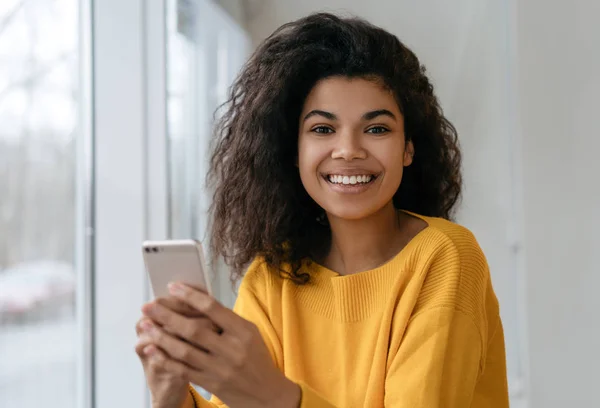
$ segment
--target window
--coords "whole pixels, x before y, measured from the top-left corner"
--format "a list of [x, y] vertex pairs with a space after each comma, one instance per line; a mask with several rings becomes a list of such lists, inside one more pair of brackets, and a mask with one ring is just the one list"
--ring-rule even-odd
[[77, 169], [81, 139], [80, 106], [79, 4], [77, 0], [3, 0], [0, 5], [0, 141], [0, 400], [4, 408], [41, 406], [66, 408], [78, 406], [77, 399], [81, 358], [78, 289], [81, 279], [83, 220], [81, 186]]
[[[210, 201], [210, 192], [205, 189], [205, 177], [208, 170], [209, 146], [214, 124], [213, 116], [217, 108], [227, 100], [228, 90], [251, 50], [249, 36], [218, 6], [209, 1], [190, 2], [182, 0], [172, 0], [167, 2], [167, 113], [169, 158], [170, 236], [174, 238], [195, 238], [207, 242], [207, 213]], [[217, 298], [227, 306], [233, 306], [234, 296], [227, 273], [221, 265], [211, 265], [214, 273], [213, 286]]]

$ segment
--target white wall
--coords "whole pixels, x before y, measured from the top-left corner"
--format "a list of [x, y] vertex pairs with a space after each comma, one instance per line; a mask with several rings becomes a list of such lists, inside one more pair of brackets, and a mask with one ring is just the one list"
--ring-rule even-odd
[[428, 69], [445, 112], [458, 129], [464, 155], [465, 193], [458, 220], [474, 231], [484, 250], [491, 266], [495, 289], [500, 299], [506, 334], [512, 406], [517, 407], [526, 402], [526, 390], [522, 389], [526, 376], [524, 361], [525, 338], [521, 317], [525, 315], [519, 295], [520, 281], [519, 256], [522, 243], [516, 227], [519, 201], [514, 189], [516, 173], [512, 169], [515, 127], [511, 105], [513, 86], [509, 83], [510, 57], [508, 2], [496, 0], [467, 0], [452, 2], [441, 0], [411, 1], [407, 0], [375, 1], [312, 0], [299, 2], [266, 0], [247, 12], [253, 18], [246, 24], [256, 45], [281, 24], [320, 10], [337, 12], [344, 11], [360, 16], [392, 32], [413, 49]]
[[518, 54], [520, 107], [523, 141], [524, 194], [528, 281], [532, 407], [599, 407], [600, 359], [600, 297], [597, 292], [600, 285], [600, 260], [597, 253], [600, 248], [600, 163], [597, 156], [600, 151], [600, 126], [598, 120], [600, 85], [600, 3], [596, 0], [577, 0], [569, 2], [540, 0], [518, 2], [518, 27], [519, 49]]
[[245, 11], [247, 8], [248, 4], [244, 4], [249, 0], [215, 0], [216, 3], [237, 23], [241, 26], [245, 26], [245, 22], [247, 17]]

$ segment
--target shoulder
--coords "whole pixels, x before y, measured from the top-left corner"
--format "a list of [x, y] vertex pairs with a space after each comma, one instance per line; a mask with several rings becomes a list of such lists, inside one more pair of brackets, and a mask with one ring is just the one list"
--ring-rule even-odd
[[451, 243], [458, 248], [471, 249], [475, 249], [480, 251], [479, 245], [473, 233], [466, 227], [451, 221], [442, 218], [432, 217], [422, 217], [422, 219], [428, 223], [430, 229], [435, 231], [439, 234], [440, 239]]
[[429, 224], [427, 238], [422, 244], [422, 252], [427, 255], [427, 260], [422, 265], [422, 285], [419, 298], [415, 308], [415, 312], [437, 307], [449, 307], [466, 314], [476, 321], [480, 322], [485, 319], [486, 311], [489, 307], [490, 296], [494, 297], [491, 287], [489, 267], [485, 256], [477, 240], [472, 232], [465, 227], [441, 218], [421, 217]]
[[271, 293], [278, 288], [280, 292], [283, 281], [278, 272], [272, 268], [262, 256], [256, 256], [248, 267], [240, 283], [238, 292], [241, 294], [246, 291], [250, 291], [257, 297], [266, 301], [266, 297]]
[[486, 258], [475, 236], [468, 228], [450, 221], [441, 218], [427, 217], [420, 217], [428, 223], [429, 236], [425, 244], [425, 253], [430, 254], [432, 262], [443, 263], [447, 265], [449, 269], [472, 271], [473, 273], [488, 274], [488, 267]]
[[252, 261], [247, 268], [241, 280], [239, 288], [240, 291], [245, 290], [250, 290], [254, 292], [262, 292], [268, 283], [269, 278], [268, 273], [269, 273], [267, 264], [263, 257], [257, 256]]

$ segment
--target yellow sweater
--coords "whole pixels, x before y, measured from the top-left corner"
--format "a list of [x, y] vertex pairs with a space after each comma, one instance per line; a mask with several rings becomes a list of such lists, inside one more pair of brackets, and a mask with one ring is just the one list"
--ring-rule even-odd
[[[258, 326], [276, 364], [288, 378], [300, 384], [302, 391], [301, 408], [367, 407], [454, 408], [477, 407], [508, 408], [508, 400], [504, 340], [497, 299], [492, 288], [487, 262], [474, 237], [467, 229], [442, 219], [421, 217], [430, 225], [417, 235], [398, 255], [381, 267], [353, 275], [341, 276], [325, 267], [313, 264], [311, 272], [312, 283], [306, 286], [298, 286], [277, 276], [259, 259], [254, 261], [241, 283], [235, 311]], [[223, 407], [218, 399], [208, 402], [192, 391], [198, 408]], [[185, 407], [194, 406], [191, 397]]]

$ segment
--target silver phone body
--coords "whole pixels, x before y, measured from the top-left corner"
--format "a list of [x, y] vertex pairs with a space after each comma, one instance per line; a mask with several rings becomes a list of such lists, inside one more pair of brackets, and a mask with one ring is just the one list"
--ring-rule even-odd
[[142, 251], [146, 269], [150, 279], [152, 289], [155, 297], [165, 297], [169, 295], [167, 284], [171, 282], [180, 282], [194, 287], [203, 289], [212, 295], [212, 291], [209, 277], [206, 268], [205, 260], [202, 245], [199, 241], [191, 240], [184, 240], [144, 241]]

